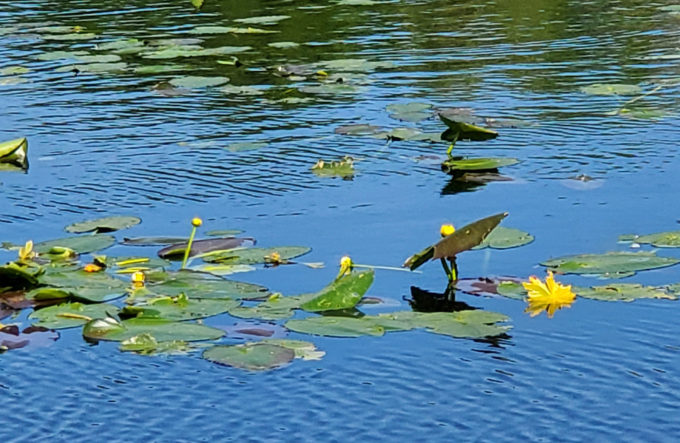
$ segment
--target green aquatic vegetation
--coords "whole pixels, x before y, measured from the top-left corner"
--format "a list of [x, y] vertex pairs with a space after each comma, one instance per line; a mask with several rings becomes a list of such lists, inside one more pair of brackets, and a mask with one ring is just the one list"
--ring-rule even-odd
[[238, 23], [248, 24], [265, 25], [273, 25], [277, 24], [281, 21], [292, 18], [291, 16], [285, 15], [271, 15], [269, 16], [260, 16], [237, 19], [233, 20]]
[[158, 342], [175, 340], [188, 341], [216, 340], [226, 334], [222, 330], [195, 323], [185, 322], [177, 322], [161, 318], [149, 317], [137, 317], [126, 320], [119, 321], [111, 317], [90, 320], [83, 327], [83, 336], [94, 340], [123, 341], [141, 334], [151, 334]]
[[299, 47], [300, 45], [299, 43], [287, 41], [283, 41], [279, 42], [274, 42], [268, 43], [268, 46], [279, 49], [291, 49]]
[[173, 297], [164, 296], [160, 297], [152, 298], [143, 303], [124, 307], [120, 312], [120, 317], [155, 317], [178, 321], [196, 319], [209, 317], [224, 313], [240, 305], [241, 301], [233, 299], [209, 299], [191, 298], [180, 292], [180, 295]]
[[565, 256], [545, 261], [540, 264], [558, 273], [571, 274], [595, 274], [605, 278], [621, 278], [631, 276], [640, 271], [671, 266], [680, 263], [678, 259], [657, 256], [654, 252], [610, 252], [602, 254], [586, 254]]
[[191, 247], [188, 247], [188, 243], [174, 243], [158, 251], [157, 253], [159, 257], [171, 260], [177, 260], [183, 258], [188, 249], [190, 258], [196, 255], [219, 250], [224, 250], [236, 248], [248, 243], [254, 243], [254, 239], [250, 238], [242, 238], [226, 237], [224, 238], [205, 239], [193, 241]]
[[218, 26], [198, 26], [193, 29], [188, 31], [189, 34], [195, 34], [199, 35], [208, 34], [225, 34], [229, 33], [234, 34], [267, 34], [278, 33], [279, 31], [261, 29], [259, 28], [245, 27], [247, 28], [240, 27]]
[[588, 288], [575, 287], [574, 291], [579, 297], [605, 301], [621, 301], [628, 302], [640, 299], [667, 299], [674, 300], [678, 298], [677, 294], [670, 293], [663, 288], [646, 286], [638, 284], [625, 283], [595, 286]]
[[259, 264], [269, 264], [273, 265], [286, 264], [292, 259], [306, 254], [310, 252], [312, 248], [301, 246], [279, 246], [281, 247], [261, 248], [238, 248], [226, 250], [219, 250], [206, 253], [195, 257], [200, 258], [209, 263], [236, 264], [246, 265]]
[[432, 105], [428, 103], [416, 102], [409, 102], [407, 103], [399, 103], [388, 105], [386, 108], [391, 118], [403, 121], [412, 122], [418, 122], [430, 118], [433, 114]]
[[513, 158], [450, 158], [442, 162], [442, 170], [448, 173], [460, 173], [470, 171], [496, 171], [498, 168], [517, 164], [520, 160]]
[[680, 230], [676, 231], [669, 231], [643, 235], [623, 235], [619, 237], [619, 241], [624, 242], [634, 242], [640, 244], [650, 244], [655, 247], [660, 247], [671, 248], [680, 247]]
[[70, 233], [85, 233], [89, 232], [102, 233], [111, 232], [128, 228], [138, 224], [142, 221], [139, 217], [131, 216], [113, 216], [111, 217], [105, 217], [71, 224], [65, 227], [65, 230]]
[[460, 140], [479, 141], [484, 141], [496, 138], [498, 134], [496, 131], [460, 121], [451, 119], [440, 113], [439, 116], [440, 120], [445, 123], [448, 128], [441, 134], [441, 139], [452, 142], [447, 151], [447, 155], [450, 155], [455, 143]]
[[38, 283], [46, 287], [36, 289], [26, 296], [30, 298], [41, 299], [50, 299], [71, 298], [88, 302], [101, 302], [115, 299], [124, 296], [129, 283], [103, 272], [87, 272], [76, 268], [76, 270], [47, 272], [38, 277]]
[[0, 166], [6, 165], [11, 167], [15, 167], [24, 170], [28, 169], [28, 142], [26, 138], [19, 138], [3, 142], [0, 142]]
[[258, 371], [274, 369], [291, 362], [296, 357], [295, 350], [278, 344], [266, 343], [247, 343], [242, 345], [222, 346], [214, 346], [204, 351], [203, 358], [212, 362], [247, 370]]
[[322, 159], [318, 160], [316, 164], [312, 166], [311, 170], [316, 175], [320, 177], [339, 177], [345, 179], [351, 178], [355, 175], [354, 160], [351, 156], [344, 156], [341, 160], [333, 161], [326, 161]]
[[373, 282], [374, 278], [374, 270], [369, 270], [361, 272], [353, 272], [342, 275], [322, 290], [315, 294], [315, 297], [299, 306], [304, 310], [312, 312], [318, 312], [340, 310], [354, 308], [366, 293]]
[[119, 308], [113, 305], [101, 303], [93, 304], [85, 304], [78, 302], [68, 302], [60, 304], [46, 307], [36, 310], [30, 314], [28, 318], [32, 320], [37, 320], [34, 325], [52, 329], [63, 329], [81, 326], [95, 318], [105, 318], [109, 316], [117, 315]]
[[116, 62], [114, 63], [98, 63], [80, 64], [65, 66], [55, 69], [55, 72], [68, 72], [75, 71], [79, 73], [90, 73], [94, 74], [105, 73], [118, 73], [126, 71], [128, 67], [127, 63], [123, 62]]
[[17, 75], [25, 74], [30, 72], [32, 71], [28, 68], [23, 66], [8, 66], [1, 69], [0, 70], [0, 75], [6, 76]]
[[79, 236], [62, 238], [39, 242], [34, 245], [35, 251], [41, 254], [48, 253], [55, 248], [66, 248], [71, 250], [78, 254], [84, 254], [99, 251], [108, 248], [116, 243], [115, 237], [105, 234], [94, 234], [96, 235]]
[[269, 144], [266, 142], [236, 142], [238, 143], [233, 143], [227, 146], [226, 149], [232, 152], [243, 152], [256, 150], [266, 148]]
[[638, 85], [626, 84], [594, 84], [586, 86], [580, 88], [581, 92], [591, 95], [634, 95], [642, 92], [642, 88]]
[[186, 354], [197, 349], [199, 345], [194, 343], [190, 343], [180, 340], [158, 341], [154, 336], [149, 333], [143, 333], [129, 338], [120, 342], [119, 349], [125, 352], [134, 352], [143, 355], [172, 354]]
[[172, 79], [168, 82], [174, 87], [183, 88], [194, 89], [212, 87], [219, 86], [229, 82], [229, 77], [214, 76], [216, 77], [192, 76], [184, 76]]
[[147, 283], [146, 288], [154, 294], [174, 297], [184, 293], [193, 298], [208, 299], [260, 299], [269, 296], [267, 288], [255, 284], [224, 279], [213, 275], [187, 270], [176, 272], [146, 272]]
[[519, 247], [533, 242], [534, 238], [532, 235], [527, 232], [512, 228], [507, 228], [502, 226], [498, 226], [491, 231], [491, 232], [481, 243], [472, 249], [480, 249], [488, 247], [495, 249], [505, 249]]

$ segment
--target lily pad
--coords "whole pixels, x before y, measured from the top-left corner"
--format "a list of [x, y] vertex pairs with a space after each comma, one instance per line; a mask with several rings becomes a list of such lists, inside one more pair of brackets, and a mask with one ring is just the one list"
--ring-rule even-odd
[[316, 294], [307, 294], [296, 296], [283, 296], [280, 294], [274, 294], [265, 301], [253, 307], [238, 307], [229, 311], [230, 315], [241, 318], [254, 318], [268, 320], [273, 320], [284, 319], [292, 317], [295, 309], [299, 309], [302, 305], [316, 296]]
[[240, 301], [232, 299], [196, 299], [181, 295], [174, 297], [162, 297], [150, 300], [147, 304], [124, 307], [121, 312], [121, 316], [158, 317], [177, 321], [204, 318], [209, 317], [223, 313], [240, 305]]
[[594, 84], [580, 88], [581, 92], [592, 95], [632, 95], [642, 93], [642, 88], [636, 85], [628, 84]]
[[65, 228], [66, 231], [72, 233], [79, 233], [94, 232], [98, 233], [111, 232], [135, 226], [141, 222], [140, 218], [133, 216], [114, 216], [112, 217], [107, 217], [86, 221], [74, 223]]
[[268, 46], [279, 49], [289, 49], [296, 48], [300, 46], [299, 43], [292, 42], [288, 41], [282, 41], [280, 42], [274, 42], [268, 43]]
[[337, 60], [328, 61], [320, 63], [319, 66], [331, 71], [340, 72], [371, 72], [378, 69], [395, 67], [393, 63], [388, 61], [371, 61], [364, 59], [335, 59]]
[[233, 20], [236, 22], [246, 24], [271, 25], [277, 24], [279, 22], [283, 20], [291, 18], [291, 16], [285, 15], [272, 15], [268, 16], [261, 16], [245, 18], [237, 19]]
[[505, 212], [484, 218], [467, 225], [462, 228], [457, 230], [434, 245], [430, 246], [408, 258], [402, 266], [415, 270], [427, 261], [439, 258], [450, 258], [461, 252], [468, 250], [480, 244], [496, 227], [509, 214]]
[[214, 230], [206, 232], [205, 235], [209, 236], [220, 237], [234, 236], [243, 233], [244, 231], [236, 229], [233, 229], [229, 230]]
[[150, 291], [160, 295], [175, 296], [185, 292], [190, 298], [212, 299], [255, 299], [265, 297], [269, 294], [266, 288], [259, 285], [220, 278], [210, 274], [183, 271], [171, 273], [147, 273], [148, 282], [147, 287]]
[[161, 74], [173, 72], [181, 71], [186, 69], [186, 67], [181, 65], [174, 65], [150, 65], [135, 67], [133, 71], [137, 74]]
[[232, 152], [239, 152], [256, 150], [264, 148], [269, 145], [265, 142], [236, 142], [238, 143], [233, 143], [229, 145], [226, 149]]
[[27, 154], [28, 148], [28, 143], [26, 138], [24, 137], [0, 143], [0, 163], [4, 163], [13, 165], [23, 169], [28, 169], [28, 158]]
[[636, 107], [634, 108], [623, 108], [618, 111], [617, 114], [626, 118], [638, 120], [656, 120], [669, 117], [673, 114], [666, 109], [662, 109], [650, 107]]
[[272, 255], [278, 255], [278, 259], [283, 262], [304, 255], [311, 251], [311, 248], [300, 246], [280, 246], [282, 247], [262, 248], [241, 248], [211, 252], [206, 255], [200, 257], [205, 261], [211, 263], [220, 263], [233, 265], [236, 264], [251, 264], [272, 263]]
[[441, 139], [444, 140], [454, 142], [458, 140], [483, 141], [496, 138], [499, 134], [497, 132], [486, 128], [463, 122], [450, 119], [439, 113], [439, 118], [447, 125], [448, 129], [441, 134]]
[[366, 124], [353, 124], [349, 125], [345, 125], [335, 128], [334, 132], [338, 134], [344, 135], [355, 136], [375, 136], [381, 134], [379, 138], [383, 138], [386, 133], [382, 127]]
[[442, 163], [442, 170], [448, 173], [470, 171], [494, 171], [501, 167], [513, 165], [519, 163], [519, 160], [514, 158], [466, 158], [464, 159], [451, 159], [447, 160]]
[[181, 340], [161, 341], [157, 341], [150, 333], [143, 333], [121, 341], [119, 348], [121, 351], [134, 352], [144, 355], [159, 354], [185, 354], [195, 349], [197, 345], [191, 344]]
[[400, 103], [388, 105], [386, 108], [391, 118], [403, 121], [413, 122], [417, 122], [431, 117], [433, 113], [431, 104], [418, 102], [411, 102], [407, 103]]
[[256, 371], [269, 370], [277, 368], [290, 362], [295, 358], [295, 351], [287, 347], [274, 344], [264, 343], [249, 343], [244, 345], [222, 346], [215, 346], [208, 349], [203, 353], [203, 358], [212, 362], [247, 370]]
[[650, 244], [656, 247], [665, 247], [669, 248], [680, 247], [680, 230], [678, 231], [670, 231], [638, 236], [637, 235], [631, 236], [620, 236], [618, 241], [630, 241], [641, 244]]
[[[224, 250], [236, 248], [246, 243], [254, 243], [254, 239], [250, 238], [240, 238], [228, 237], [226, 238], [221, 238], [197, 240], [193, 242], [189, 255], [191, 257], [196, 255], [219, 250]], [[172, 260], [181, 260], [189, 243], [183, 243], [181, 244], [174, 244], [162, 249], [157, 253], [159, 257]]]
[[58, 272], [53, 272], [47, 273], [39, 277], [39, 282], [44, 285], [50, 286], [52, 288], [39, 288], [27, 294], [27, 297], [38, 300], [45, 299], [66, 298], [59, 296], [66, 294], [70, 297], [91, 302], [99, 302], [111, 300], [122, 296], [125, 294], [128, 283], [102, 272], [93, 273], [76, 270], [78, 271]]
[[22, 66], [8, 66], [1, 69], [0, 70], [0, 75], [18, 75], [25, 74], [30, 72], [30, 69], [26, 67]]
[[0, 267], [0, 284], [2, 287], [14, 289], [22, 289], [31, 288], [39, 284], [38, 277], [41, 271], [41, 268], [36, 268], [20, 266], [15, 263], [10, 263]]
[[353, 272], [342, 276], [317, 293], [315, 297], [301, 305], [301, 308], [307, 311], [316, 312], [347, 309], [355, 307], [367, 291], [373, 282], [374, 278], [374, 270], [368, 270], [361, 272]]
[[364, 317], [358, 318], [348, 317], [322, 316], [302, 319], [295, 319], [287, 321], [285, 326], [292, 331], [306, 334], [339, 337], [358, 337], [366, 335], [381, 336], [385, 334], [385, 328], [375, 322], [370, 318]]
[[98, 234], [94, 235], [81, 236], [73, 237], [69, 237], [46, 241], [41, 242], [34, 244], [34, 250], [39, 253], [47, 253], [53, 248], [58, 247], [67, 248], [72, 250], [79, 254], [85, 254], [105, 249], [115, 244], [115, 237], [104, 234]]
[[35, 311], [29, 315], [29, 319], [37, 320], [35, 325], [53, 329], [60, 329], [80, 326], [93, 319], [116, 315], [119, 309], [116, 306], [108, 304], [84, 304], [77, 302], [49, 306]]
[[94, 74], [101, 73], [117, 73], [125, 71], [128, 66], [126, 62], [115, 62], [113, 63], [96, 63], [80, 64], [69, 66], [64, 66], [55, 70], [57, 72], [69, 72], [75, 70], [81, 73], [90, 73]]
[[272, 344], [285, 347], [294, 351], [295, 355], [295, 358], [299, 358], [305, 360], [320, 360], [325, 354], [325, 352], [318, 350], [314, 344], [306, 341], [285, 339], [266, 339], [261, 342], [263, 343]]
[[236, 273], [249, 272], [254, 271], [258, 269], [253, 266], [248, 265], [230, 264], [208, 263], [204, 263], [204, 264], [192, 266], [188, 269], [190, 269], [201, 272], [213, 274], [217, 276], [224, 276], [231, 275]]
[[353, 177], [355, 173], [354, 166], [354, 161], [352, 157], [346, 156], [344, 158], [338, 161], [329, 161], [319, 160], [311, 169], [314, 174], [321, 177], [334, 177], [349, 178]]
[[87, 338], [98, 340], [122, 341], [141, 334], [147, 333], [154, 337], [158, 342], [175, 340], [192, 341], [213, 340], [224, 336], [224, 331], [214, 328], [194, 323], [182, 322], [176, 322], [161, 318], [139, 317], [126, 320], [120, 322], [110, 317], [103, 319], [95, 319], [85, 324], [83, 328], [83, 335]]
[[615, 284], [599, 286], [595, 286], [588, 288], [574, 288], [574, 292], [580, 297], [604, 301], [621, 301], [628, 302], [643, 298], [666, 299], [674, 300], [678, 298], [677, 295], [668, 292], [662, 288], [645, 286], [638, 284], [624, 283]]
[[653, 252], [610, 252], [603, 254], [590, 254], [574, 255], [557, 258], [546, 261], [540, 264], [560, 273], [569, 274], [597, 274], [607, 278], [619, 278], [629, 276], [639, 271], [660, 268], [675, 265], [680, 261], [676, 259], [656, 256]]
[[174, 87], [189, 88], [202, 88], [218, 86], [227, 83], [230, 78], [217, 76], [215, 77], [191, 76], [185, 76], [172, 79], [169, 83]]
[[42, 347], [50, 345], [59, 338], [59, 333], [43, 327], [35, 326], [29, 326], [19, 333], [19, 328], [15, 325], [10, 325], [0, 328], [0, 353], [9, 350], [30, 347]]
[[169, 59], [189, 57], [205, 57], [235, 54], [250, 50], [252, 48], [248, 46], [225, 46], [213, 48], [204, 48], [192, 46], [188, 47], [183, 47], [170, 47], [161, 49], [157, 51], [148, 52], [143, 54], [143, 58], [154, 59]]
[[502, 226], [498, 226], [483, 240], [484, 241], [472, 249], [482, 249], [488, 247], [496, 249], [507, 249], [522, 246], [533, 242], [534, 238], [532, 235], [527, 232], [512, 228], [507, 228]]

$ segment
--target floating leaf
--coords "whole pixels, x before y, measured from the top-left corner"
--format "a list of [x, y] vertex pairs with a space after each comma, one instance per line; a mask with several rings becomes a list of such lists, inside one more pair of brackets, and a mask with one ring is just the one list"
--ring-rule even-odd
[[252, 48], [248, 46], [226, 46], [214, 48], [203, 48], [192, 46], [179, 46], [175, 47], [164, 48], [160, 50], [142, 54], [144, 58], [153, 59], [170, 59], [188, 57], [203, 57], [235, 54], [250, 50]]
[[135, 38], [128, 39], [119, 39], [101, 43], [97, 44], [96, 47], [97, 50], [105, 51], [109, 51], [122, 50], [132, 48], [139, 48], [144, 47], [144, 42]]
[[233, 85], [225, 85], [218, 90], [223, 93], [228, 95], [249, 96], [253, 96], [264, 95], [265, 91], [256, 87], [249, 86], [243, 85], [239, 86]]
[[21, 266], [15, 263], [8, 263], [9, 264], [0, 267], [0, 284], [2, 288], [21, 289], [31, 288], [38, 285], [38, 276], [41, 271], [41, 268], [32, 268]]
[[190, 341], [213, 340], [224, 336], [224, 331], [214, 328], [194, 323], [176, 322], [160, 318], [143, 317], [133, 318], [119, 322], [109, 317], [105, 319], [95, 319], [85, 324], [83, 328], [83, 335], [88, 338], [98, 340], [122, 341], [147, 332], [159, 342], [177, 340]]
[[178, 321], [210, 317], [216, 315], [223, 313], [240, 305], [240, 301], [232, 299], [196, 299], [187, 297], [183, 294], [175, 297], [163, 297], [154, 299], [145, 304], [125, 307], [121, 312], [121, 316], [133, 316], [158, 317]]
[[84, 304], [77, 302], [49, 306], [35, 311], [29, 315], [29, 319], [37, 320], [35, 325], [53, 329], [60, 329], [80, 326], [93, 319], [115, 315], [118, 311], [118, 307], [108, 304]]
[[496, 138], [498, 134], [496, 131], [459, 121], [452, 120], [439, 113], [440, 119], [447, 125], [448, 129], [441, 134], [441, 139], [454, 142], [460, 140], [483, 141]]
[[294, 42], [283, 41], [281, 42], [274, 42], [268, 43], [268, 46], [279, 49], [289, 49], [296, 48], [300, 46], [299, 44]]
[[[243, 245], [245, 243], [254, 243], [253, 238], [238, 238], [229, 237], [225, 238], [221, 238], [197, 240], [192, 243], [192, 245], [189, 256], [191, 257], [196, 255], [219, 250], [224, 250], [236, 248]], [[180, 244], [174, 244], [158, 251], [158, 256], [162, 258], [179, 260], [183, 258], [188, 243], [184, 243]]]
[[226, 149], [232, 152], [239, 152], [256, 150], [264, 148], [268, 146], [266, 142], [236, 142], [238, 143], [233, 143], [229, 145]]
[[234, 264], [236, 265], [226, 264], [215, 264], [207, 263], [200, 265], [192, 266], [189, 268], [196, 271], [203, 272], [213, 274], [217, 276], [225, 276], [237, 273], [254, 271], [258, 268], [248, 265], [242, 265]]
[[185, 76], [172, 79], [169, 83], [174, 87], [189, 88], [201, 88], [217, 86], [227, 83], [230, 79], [226, 77], [219, 77]]
[[200, 10], [203, 6], [204, 4], [204, 0], [191, 0], [191, 4], [193, 5], [196, 10]]
[[365, 59], [338, 59], [336, 60], [328, 61], [320, 63], [319, 66], [330, 71], [339, 72], [371, 72], [383, 68], [390, 68], [394, 67], [394, 63], [387, 61], [386, 62], [380, 61], [369, 61]]
[[637, 107], [635, 108], [623, 108], [618, 111], [618, 115], [620, 115], [627, 118], [639, 120], [655, 120], [665, 118], [673, 115], [667, 110], [657, 108], [645, 107]]
[[9, 325], [0, 328], [0, 353], [9, 350], [27, 347], [41, 347], [50, 345], [59, 338], [59, 333], [39, 326], [32, 326], [25, 328], [21, 333], [16, 325]]
[[513, 165], [519, 163], [519, 160], [512, 158], [466, 158], [464, 159], [449, 159], [444, 161], [441, 166], [446, 173], [469, 171], [494, 171], [501, 167]]
[[304, 360], [320, 360], [325, 354], [325, 352], [318, 350], [314, 344], [306, 341], [285, 339], [266, 339], [261, 342], [263, 343], [272, 344], [284, 347], [293, 350], [295, 354], [295, 358], [300, 358]]
[[311, 251], [311, 248], [300, 246], [280, 246], [282, 247], [262, 248], [240, 248], [221, 251], [215, 251], [201, 257], [204, 261], [212, 263], [221, 263], [233, 265], [236, 264], [251, 264], [272, 263], [271, 255], [277, 254], [280, 261], [284, 261], [304, 255]]
[[99, 233], [116, 231], [134, 226], [141, 222], [140, 218], [133, 216], [114, 216], [112, 217], [107, 217], [81, 222], [73, 223], [65, 228], [66, 231], [72, 233], [78, 233], [95, 232]]
[[214, 230], [206, 232], [205, 235], [219, 237], [224, 237], [237, 235], [242, 233], [245, 231], [234, 229], [232, 230]]
[[611, 278], [618, 278], [632, 275], [636, 272], [644, 270], [660, 268], [670, 266], [676, 264], [680, 261], [676, 259], [656, 256], [654, 252], [642, 252], [610, 252], [603, 254], [590, 254], [574, 255], [557, 258], [546, 261], [540, 264], [556, 272], [567, 274], [598, 274], [604, 277]]
[[317, 85], [300, 87], [300, 91], [307, 94], [332, 95], [351, 95], [356, 94], [362, 91], [362, 88], [350, 84], [338, 83], [332, 82], [334, 83], [324, 83]]
[[327, 316], [288, 320], [284, 325], [292, 331], [307, 334], [340, 337], [357, 337], [365, 335], [380, 336], [384, 335], [385, 331], [384, 327], [365, 317], [360, 318]]
[[263, 343], [249, 343], [244, 345], [222, 346], [215, 346], [208, 349], [203, 353], [203, 358], [212, 362], [247, 370], [257, 371], [274, 369], [290, 362], [295, 358], [295, 351], [286, 347], [273, 344]]
[[508, 228], [501, 226], [497, 226], [483, 241], [482, 243], [472, 249], [480, 249], [488, 247], [496, 249], [507, 249], [522, 246], [533, 242], [534, 238], [530, 233], [513, 228]]
[[621, 301], [628, 302], [643, 298], [666, 299], [670, 299], [674, 300], [678, 298], [677, 295], [666, 292], [663, 288], [644, 286], [639, 284], [623, 283], [599, 286], [595, 286], [588, 288], [574, 288], [574, 292], [580, 297], [604, 301]]
[[427, 103], [415, 102], [411, 102], [407, 103], [400, 103], [388, 105], [386, 109], [389, 113], [391, 118], [404, 121], [413, 122], [417, 122], [428, 118], [432, 116], [432, 105]]
[[318, 160], [316, 164], [311, 169], [315, 174], [322, 177], [326, 176], [336, 176], [344, 178], [349, 178], [353, 177], [355, 173], [354, 166], [354, 161], [352, 157], [346, 156], [342, 160], [336, 161], [330, 161]]
[[489, 234], [508, 214], [507, 212], [487, 217], [467, 225], [444, 238], [434, 245], [424, 249], [408, 258], [402, 266], [414, 270], [429, 260], [440, 258], [450, 258], [461, 252], [468, 250], [480, 244]]
[[281, 21], [287, 19], [291, 18], [291, 16], [285, 15], [272, 15], [268, 16], [261, 16], [245, 18], [237, 19], [234, 20], [235, 22], [247, 24], [272, 25], [276, 24]]
[[126, 245], [149, 246], [155, 246], [173, 244], [178, 244], [187, 243], [188, 238], [182, 237], [138, 237], [136, 238], [124, 238], [122, 243]]
[[134, 67], [134, 72], [137, 74], [160, 74], [173, 72], [185, 70], [186, 67], [179, 65], [149, 65], [145, 66]]
[[30, 72], [30, 69], [22, 66], [7, 66], [7, 67], [0, 69], [0, 75], [16, 75], [25, 74]]
[[374, 136], [381, 133], [380, 138], [383, 138], [386, 133], [382, 127], [372, 125], [364, 124], [353, 124], [351, 125], [346, 125], [335, 128], [334, 132], [338, 134], [344, 135], [357, 136]]
[[28, 169], [28, 158], [27, 154], [28, 148], [28, 143], [26, 137], [2, 142], [0, 144], [0, 163], [10, 164], [23, 169]]
[[249, 27], [245, 28], [239, 27], [215, 26], [198, 26], [193, 29], [188, 31], [189, 34], [222, 34], [226, 33], [239, 34], [265, 34], [276, 33], [279, 31], [268, 30], [256, 28]]
[[626, 84], [594, 84], [580, 88], [581, 92], [592, 95], [630, 95], [637, 94], [642, 92], [642, 88], [636, 85]]
[[121, 351], [134, 352], [144, 355], [159, 354], [185, 354], [195, 349], [196, 345], [191, 344], [181, 340], [161, 341], [157, 341], [150, 333], [143, 333], [122, 341], [121, 342], [119, 348]]
[[45, 299], [66, 298], [59, 295], [67, 294], [71, 297], [91, 302], [99, 302], [111, 300], [120, 297], [125, 294], [128, 283], [101, 272], [94, 273], [77, 270], [76, 271], [60, 272], [53, 272], [47, 273], [39, 277], [39, 282], [44, 285], [50, 286], [53, 288], [40, 288], [26, 295], [38, 300]]
[[125, 71], [127, 68], [127, 64], [124, 62], [118, 62], [114, 63], [99, 63], [79, 64], [71, 66], [65, 66], [56, 69], [56, 72], [64, 72], [77, 71], [81, 73], [91, 73], [95, 74], [100, 73], [116, 73]]
[[104, 234], [98, 234], [94, 235], [81, 236], [73, 237], [69, 237], [46, 241], [41, 242], [34, 244], [34, 250], [40, 254], [47, 253], [52, 249], [56, 247], [67, 248], [72, 250], [79, 254], [85, 254], [101, 250], [109, 247], [115, 243], [115, 239], [113, 236]]
[[294, 309], [298, 309], [301, 305], [315, 297], [317, 294], [306, 294], [298, 296], [283, 296], [279, 294], [271, 295], [268, 300], [254, 307], [238, 307], [229, 311], [232, 316], [243, 318], [257, 318], [267, 320], [275, 320], [288, 318], [292, 317], [294, 313]]
[[317, 312], [347, 309], [355, 307], [372, 284], [374, 277], [374, 270], [368, 270], [361, 272], [353, 272], [342, 276], [334, 281], [316, 294], [314, 298], [301, 305], [302, 309], [312, 312]]
[[641, 244], [650, 244], [656, 247], [667, 247], [669, 248], [680, 247], [680, 230], [678, 231], [670, 231], [638, 236], [637, 235], [627, 236], [620, 236], [618, 241], [632, 241]]
[[159, 295], [174, 296], [184, 293], [193, 298], [210, 299], [253, 299], [265, 297], [269, 294], [265, 287], [249, 283], [241, 282], [220, 278], [213, 275], [188, 271], [182, 271], [171, 273], [147, 273], [148, 289]]

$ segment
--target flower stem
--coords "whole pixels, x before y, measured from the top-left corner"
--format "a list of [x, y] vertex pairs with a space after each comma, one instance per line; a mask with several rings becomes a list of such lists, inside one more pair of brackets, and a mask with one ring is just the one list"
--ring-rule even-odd
[[192, 230], [185, 252], [182, 264], [181, 269], [185, 268], [188, 260], [192, 245], [196, 233], [197, 227], [193, 226]]

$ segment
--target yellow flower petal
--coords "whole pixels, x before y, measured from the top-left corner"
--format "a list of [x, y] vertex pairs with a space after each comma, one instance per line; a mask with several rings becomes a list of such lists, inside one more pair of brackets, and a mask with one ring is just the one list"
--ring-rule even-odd
[[555, 280], [552, 272], [548, 270], [548, 274], [544, 283], [535, 276], [531, 276], [528, 282], [523, 282], [523, 287], [528, 291], [527, 298], [528, 306], [525, 311], [533, 317], [539, 314], [543, 311], [546, 311], [549, 318], [552, 318], [555, 312], [564, 307], [570, 307], [575, 299], [575, 295], [571, 289], [571, 285], [563, 285]]

